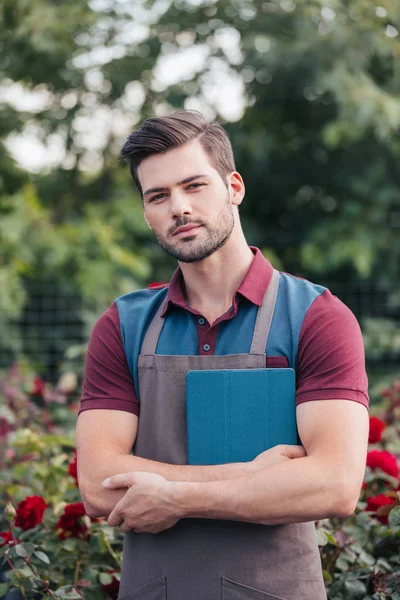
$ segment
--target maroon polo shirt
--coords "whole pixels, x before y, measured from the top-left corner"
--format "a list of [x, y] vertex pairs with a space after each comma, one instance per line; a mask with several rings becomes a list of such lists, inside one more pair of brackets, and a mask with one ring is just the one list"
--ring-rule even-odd
[[[362, 336], [358, 322], [350, 309], [327, 289], [311, 303], [303, 322], [300, 333], [296, 374], [296, 405], [312, 400], [345, 399], [369, 406], [368, 387]], [[139, 403], [135, 393], [134, 383], [128, 367], [123, 344], [117, 306], [114, 302], [98, 319], [91, 334], [86, 360], [80, 411], [97, 408], [123, 410], [139, 416]], [[223, 315], [212, 324], [197, 324], [199, 355], [214, 354], [219, 326], [221, 322], [235, 317], [242, 297], [260, 307], [271, 278], [273, 267], [257, 248], [250, 247], [255, 255], [247, 273], [232, 299], [232, 309]], [[179, 266], [171, 279], [167, 295], [167, 305], [162, 315], [166, 315], [172, 306], [196, 315], [201, 314], [186, 305], [182, 273]], [[267, 367], [286, 367], [288, 363], [286, 357], [268, 357]], [[203, 348], [205, 343], [211, 347], [206, 353]]]

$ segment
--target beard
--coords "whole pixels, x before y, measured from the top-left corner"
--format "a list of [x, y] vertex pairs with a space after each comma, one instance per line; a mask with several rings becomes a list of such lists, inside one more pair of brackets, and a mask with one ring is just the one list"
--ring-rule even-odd
[[216, 219], [217, 226], [213, 227], [208, 227], [202, 222], [198, 221], [194, 221], [189, 218], [178, 219], [170, 232], [171, 233], [180, 227], [191, 224], [201, 225], [205, 232], [202, 240], [196, 240], [197, 234], [191, 235], [188, 233], [187, 237], [182, 238], [178, 238], [180, 246], [170, 243], [165, 237], [161, 236], [158, 232], [154, 231], [159, 245], [171, 256], [180, 262], [189, 263], [201, 261], [210, 256], [225, 244], [231, 235], [234, 225], [234, 214], [228, 193], [227, 200]]

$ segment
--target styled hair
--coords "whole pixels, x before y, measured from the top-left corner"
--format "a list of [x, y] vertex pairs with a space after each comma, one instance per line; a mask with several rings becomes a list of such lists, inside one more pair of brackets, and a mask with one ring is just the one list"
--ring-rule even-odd
[[236, 170], [231, 143], [223, 127], [218, 122], [208, 123], [200, 112], [193, 110], [179, 110], [171, 115], [163, 117], [152, 117], [145, 120], [140, 127], [131, 133], [122, 148], [120, 154], [124, 162], [129, 164], [132, 176], [141, 195], [143, 196], [143, 191], [139, 181], [137, 173], [140, 163], [149, 156], [165, 153], [170, 150], [183, 145], [197, 138], [210, 159], [212, 165], [218, 171], [226, 186], [226, 175]]

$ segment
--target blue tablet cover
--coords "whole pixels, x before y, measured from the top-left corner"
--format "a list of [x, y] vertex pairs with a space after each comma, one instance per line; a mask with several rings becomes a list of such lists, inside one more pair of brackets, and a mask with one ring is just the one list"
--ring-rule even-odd
[[292, 368], [259, 369], [204, 370], [188, 372], [186, 376], [186, 404], [188, 455], [188, 464], [199, 465], [211, 465], [235, 462], [247, 462], [253, 460], [258, 454], [279, 444], [298, 444], [295, 402], [295, 372]]

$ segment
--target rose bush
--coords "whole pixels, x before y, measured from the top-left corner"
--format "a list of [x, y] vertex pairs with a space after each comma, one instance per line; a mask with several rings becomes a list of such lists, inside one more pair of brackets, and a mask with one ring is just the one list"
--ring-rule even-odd
[[74, 444], [74, 433], [78, 409], [78, 399], [71, 388], [62, 390], [59, 385], [54, 388], [32, 377], [27, 369], [13, 367], [0, 381], [0, 415], [8, 425], [1, 428], [0, 439], [3, 461], [0, 467], [0, 560], [3, 565], [2, 579], [0, 579], [0, 599], [9, 589], [18, 588], [23, 599], [30, 600], [51, 597], [59, 600], [117, 598], [121, 565], [122, 535], [118, 529], [109, 527], [105, 519], [90, 518], [85, 512], [77, 484], [77, 462]]
[[379, 409], [379, 415], [370, 416], [369, 444], [365, 476], [357, 507], [353, 515], [345, 519], [329, 519], [317, 523], [317, 537], [319, 542], [324, 576], [327, 586], [329, 600], [343, 600], [347, 599], [364, 600], [400, 600], [400, 495], [399, 472], [400, 442], [400, 381], [394, 381], [391, 387], [381, 391], [379, 404], [375, 404]]
[[[3, 463], [0, 468], [0, 558], [3, 562], [3, 581], [0, 585], [0, 598], [8, 589], [19, 588], [22, 598], [37, 600], [47, 597], [63, 600], [84, 598], [90, 600], [118, 598], [123, 536], [118, 527], [112, 529], [103, 518], [90, 518], [85, 512], [78, 486], [76, 452], [74, 446], [74, 433], [78, 408], [78, 399], [71, 388], [61, 390], [59, 385], [52, 389], [15, 366], [0, 382], [0, 442], [3, 446]], [[400, 486], [399, 482], [400, 428], [400, 382], [395, 381], [391, 387], [382, 391], [379, 412], [370, 417], [370, 435], [365, 477], [357, 507], [353, 515], [345, 519], [326, 519], [316, 523], [324, 577], [329, 600], [384, 600], [400, 600]]]

